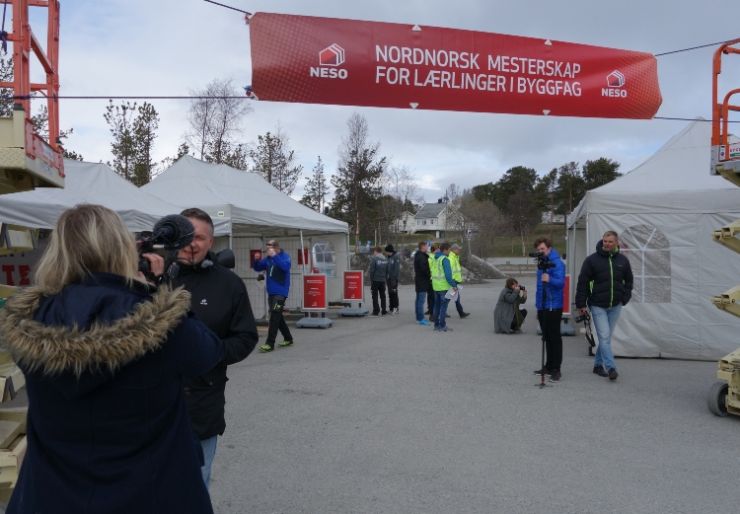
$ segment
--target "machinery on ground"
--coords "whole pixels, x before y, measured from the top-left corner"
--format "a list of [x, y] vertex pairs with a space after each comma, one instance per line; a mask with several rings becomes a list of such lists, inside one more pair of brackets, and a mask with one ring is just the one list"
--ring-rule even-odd
[[[62, 150], [59, 144], [58, 73], [59, 35], [59, 0], [3, 0], [0, 8], [6, 11], [11, 6], [12, 32], [6, 32], [4, 26], [0, 31], [0, 41], [13, 43], [13, 81], [0, 82], [0, 88], [12, 91], [12, 106], [7, 106], [12, 116], [0, 118], [0, 194], [30, 190], [36, 187], [64, 187]], [[6, 352], [0, 351], [0, 502], [7, 502], [18, 478], [18, 470], [26, 450], [26, 406], [7, 407], [25, 385], [23, 374]], [[31, 230], [0, 224], [0, 255], [32, 249], [34, 238]], [[48, 116], [48, 142], [35, 132], [31, 114], [31, 97], [34, 93], [45, 97]], [[48, 12], [46, 32], [47, 39], [45, 49], [32, 32], [29, 18], [29, 7], [45, 8]], [[32, 56], [41, 65], [45, 78], [44, 82], [31, 82]], [[0, 284], [0, 309], [14, 288]]]
[[[722, 69], [722, 56], [740, 55], [740, 38], [721, 45], [714, 54], [713, 67], [713, 103], [711, 173], [720, 175], [740, 187], [740, 140], [734, 139], [729, 132], [729, 115], [731, 111], [740, 112], [740, 104], [731, 104], [732, 97], [740, 94], [740, 87], [727, 92], [720, 103], [718, 93], [719, 79]], [[711, 412], [719, 416], [725, 416], [729, 413], [740, 416], [740, 348], [719, 360], [717, 376], [718, 381], [713, 384], [708, 394], [708, 406]], [[713, 232], [713, 240], [740, 254], [740, 219]], [[713, 302], [718, 308], [740, 318], [740, 284], [712, 298]]]

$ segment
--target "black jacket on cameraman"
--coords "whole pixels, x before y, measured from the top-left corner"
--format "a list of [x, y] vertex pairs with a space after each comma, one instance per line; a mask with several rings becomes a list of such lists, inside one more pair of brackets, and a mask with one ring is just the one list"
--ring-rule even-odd
[[226, 373], [227, 365], [233, 364], [245, 359], [254, 348], [258, 340], [258, 334], [248, 295], [243, 282], [234, 272], [215, 263], [215, 257], [210, 251], [205, 260], [196, 266], [180, 265], [179, 273], [173, 281], [173, 286], [182, 286], [191, 293], [191, 308], [196, 317], [215, 333], [224, 342], [225, 358], [208, 372], [185, 383], [186, 399], [194, 431], [201, 440], [223, 434], [225, 430], [225, 386], [228, 379]]
[[583, 262], [578, 279], [575, 302], [577, 309], [592, 305], [604, 308], [610, 308], [619, 304], [626, 305], [631, 298], [633, 283], [633, 276], [629, 260], [620, 252], [617, 246], [611, 253], [604, 250], [601, 239], [597, 244], [595, 253], [588, 256]]

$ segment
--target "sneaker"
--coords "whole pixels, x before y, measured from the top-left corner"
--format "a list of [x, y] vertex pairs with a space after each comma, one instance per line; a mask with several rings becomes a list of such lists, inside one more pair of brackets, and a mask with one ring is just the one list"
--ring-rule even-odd
[[376, 312], [374, 312], [370, 314], [372, 315], [370, 316], [377, 317], [380, 315], [380, 314]]
[[549, 375], [552, 373], [546, 368], [541, 368], [533, 371], [533, 374], [538, 375], [543, 375], [541, 374]]
[[388, 313], [388, 311], [382, 311], [381, 314], [383, 316], [387, 315]]
[[425, 326], [431, 324], [425, 319], [423, 319], [419, 321], [418, 322], [419, 325], [423, 325]]
[[444, 332], [452, 332], [453, 330], [454, 329], [447, 327], [442, 328], [444, 329], [440, 329]]
[[601, 377], [605, 377], [609, 376], [609, 375], [603, 366], [594, 366], [593, 371], [594, 374], [596, 374]]
[[287, 347], [293, 345], [293, 341], [291, 340], [283, 340], [282, 342], [278, 343], [278, 346], [281, 347]]
[[550, 377], [550, 381], [555, 382], [556, 382], [560, 381], [561, 377], [561, 373], [559, 370], [555, 370], [551, 372]]
[[268, 344], [264, 344], [259, 347], [259, 351], [262, 353], [266, 353], [271, 352], [274, 350], [274, 347]]
[[463, 319], [468, 317], [469, 315], [470, 317], [470, 313], [464, 312], [462, 313], [460, 313], [460, 318]]
[[614, 368], [610, 368], [608, 371], [608, 376], [611, 381], [613, 381], [617, 379], [618, 377], [618, 373], [616, 369]]

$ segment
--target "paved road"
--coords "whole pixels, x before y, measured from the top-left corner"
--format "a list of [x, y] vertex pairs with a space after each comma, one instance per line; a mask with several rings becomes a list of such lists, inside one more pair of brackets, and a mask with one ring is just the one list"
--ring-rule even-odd
[[526, 321], [524, 334], [509, 336], [493, 334], [492, 309], [503, 281], [465, 288], [462, 298], [471, 318], [448, 320], [455, 332], [442, 335], [412, 323], [412, 288], [401, 288], [402, 315], [382, 318], [340, 319], [331, 330], [295, 329], [296, 346], [266, 354], [255, 354], [231, 368], [227, 394], [227, 432], [219, 443], [211, 490], [216, 513], [663, 513], [682, 514], [736, 512], [740, 495], [740, 418], [716, 418], [706, 410], [705, 395], [714, 378], [715, 363], [619, 359], [620, 378], [615, 384], [593, 375], [582, 337], [566, 338], [562, 382], [542, 391], [532, 385], [538, 380], [530, 372], [539, 366], [540, 344], [532, 318]]

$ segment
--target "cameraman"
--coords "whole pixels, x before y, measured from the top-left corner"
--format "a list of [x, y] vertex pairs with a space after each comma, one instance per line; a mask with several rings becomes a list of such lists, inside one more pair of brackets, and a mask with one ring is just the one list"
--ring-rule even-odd
[[534, 246], [538, 256], [537, 285], [535, 302], [542, 335], [545, 341], [547, 359], [543, 369], [537, 370], [534, 374], [549, 373], [551, 381], [559, 381], [561, 377], [562, 347], [562, 341], [560, 328], [563, 308], [563, 289], [565, 282], [565, 266], [556, 249], [552, 247], [552, 241], [547, 238], [540, 238], [535, 241]]
[[520, 305], [526, 302], [527, 297], [527, 293], [524, 286], [520, 286], [516, 279], [512, 278], [508, 278], [505, 283], [505, 287], [501, 292], [494, 311], [494, 327], [495, 333], [504, 333], [509, 334], [521, 332], [521, 327], [527, 315], [527, 310], [523, 309], [518, 309]]
[[206, 373], [186, 383], [186, 397], [193, 428], [202, 445], [205, 463], [201, 469], [204, 482], [208, 487], [212, 464], [215, 455], [218, 435], [223, 435], [225, 428], [225, 393], [227, 365], [244, 360], [254, 348], [258, 340], [258, 334], [247, 291], [241, 279], [230, 270], [217, 264], [215, 257], [210, 251], [214, 242], [214, 229], [212, 220], [206, 212], [197, 208], [185, 209], [181, 214], [190, 220], [194, 228], [194, 236], [191, 244], [180, 250], [177, 256], [180, 267], [178, 275], [173, 281], [173, 287], [182, 286], [191, 293], [191, 309], [196, 316], [222, 340], [225, 350], [225, 358]]
[[590, 307], [599, 342], [594, 361], [593, 373], [616, 381], [618, 375], [611, 347], [611, 337], [622, 308], [630, 301], [633, 284], [633, 276], [629, 260], [624, 255], [619, 253], [618, 236], [615, 231], [607, 231], [596, 245], [596, 252], [587, 257], [582, 265], [577, 284], [576, 295], [576, 305], [582, 316], [588, 312], [587, 305]]

